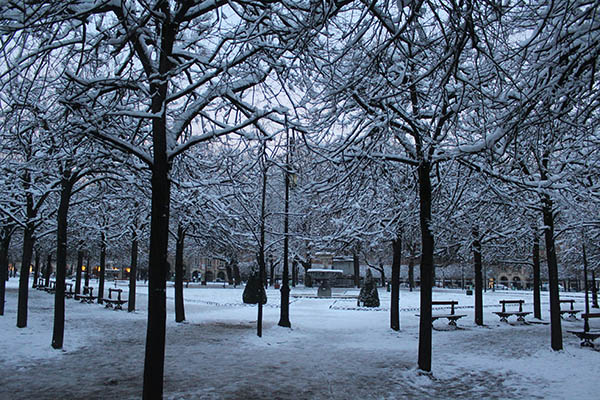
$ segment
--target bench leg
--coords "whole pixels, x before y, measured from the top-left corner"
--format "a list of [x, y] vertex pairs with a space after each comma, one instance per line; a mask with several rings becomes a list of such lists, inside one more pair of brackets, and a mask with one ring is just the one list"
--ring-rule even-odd
[[522, 322], [526, 322], [524, 317], [519, 315], [517, 319], [517, 321]]
[[448, 325], [456, 327], [457, 325], [455, 320], [454, 319], [450, 319]]
[[584, 338], [580, 345], [582, 347], [587, 347], [594, 348], [594, 343], [588, 338]]
[[506, 317], [505, 316], [501, 316], [500, 318], [500, 322], [503, 322], [508, 323], [508, 321]]

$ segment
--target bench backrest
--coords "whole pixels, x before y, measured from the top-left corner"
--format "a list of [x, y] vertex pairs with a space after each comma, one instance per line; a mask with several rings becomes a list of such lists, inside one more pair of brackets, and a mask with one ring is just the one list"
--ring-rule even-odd
[[570, 303], [570, 309], [572, 310], [574, 309], [574, 305], [575, 301], [574, 299], [568, 299], [562, 300], [563, 299], [559, 300], [559, 304], [562, 303]]
[[109, 300], [111, 297], [112, 292], [116, 292], [118, 295], [118, 300], [121, 300], [121, 297], [122, 289], [116, 288], [118, 289], [112, 288], [110, 288], [108, 289], [109, 293]]
[[458, 304], [458, 301], [432, 301], [432, 305], [451, 305], [451, 314], [454, 314], [455, 312], [454, 310], [454, 306]]
[[506, 312], [505, 305], [508, 304], [519, 304], [519, 312], [522, 312], [522, 305], [524, 304], [524, 300], [500, 300], [499, 303], [502, 304], [502, 312]]

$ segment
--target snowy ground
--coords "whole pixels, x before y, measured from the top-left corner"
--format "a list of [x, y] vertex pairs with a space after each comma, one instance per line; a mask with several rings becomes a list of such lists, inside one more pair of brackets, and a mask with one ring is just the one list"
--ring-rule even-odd
[[[598, 399], [597, 379], [600, 375], [600, 352], [579, 347], [579, 340], [565, 331], [583, 327], [583, 321], [563, 322], [564, 351], [550, 351], [549, 324], [501, 324], [493, 311], [499, 311], [498, 299], [526, 299], [525, 311], [531, 311], [531, 292], [489, 292], [484, 295], [484, 327], [475, 326], [473, 320], [473, 298], [458, 290], [434, 290], [434, 299], [459, 301], [457, 312], [468, 314], [458, 322], [459, 330], [448, 330], [444, 320], [434, 324], [432, 376], [419, 375], [415, 369], [417, 358], [419, 292], [401, 291], [401, 332], [389, 330], [389, 293], [380, 290], [382, 309], [368, 311], [356, 309], [356, 301], [349, 299], [292, 298], [290, 309], [292, 329], [279, 328], [279, 292], [268, 290], [269, 301], [265, 309], [263, 338], [256, 337], [256, 307], [241, 304], [242, 289], [189, 287], [185, 290], [187, 322], [180, 324], [174, 323], [173, 288], [168, 288], [169, 308], [165, 372], [165, 399], [415, 399], [478, 398], [501, 399]], [[30, 290], [28, 328], [16, 329], [17, 278], [7, 283], [6, 315], [0, 318], [0, 399], [124, 399], [141, 397], [146, 321], [146, 287], [138, 287], [137, 312], [113, 311], [96, 304], [84, 304], [68, 299], [64, 351], [51, 349], [53, 296], [37, 290]], [[292, 295], [316, 294], [316, 288], [293, 288]], [[561, 293], [562, 297], [576, 298], [578, 309], [583, 306], [582, 293]], [[542, 315], [548, 320], [548, 298], [543, 296]], [[600, 320], [591, 320], [592, 328], [600, 328]], [[336, 293], [357, 294], [354, 290], [342, 291], [338, 288]], [[124, 281], [118, 286], [127, 289]]]

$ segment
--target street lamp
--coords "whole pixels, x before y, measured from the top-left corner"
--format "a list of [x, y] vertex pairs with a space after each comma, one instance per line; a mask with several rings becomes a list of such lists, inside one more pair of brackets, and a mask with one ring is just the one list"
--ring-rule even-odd
[[[285, 192], [284, 207], [284, 238], [283, 261], [282, 283], [280, 291], [281, 293], [281, 306], [280, 319], [278, 325], [285, 327], [292, 327], [289, 318], [289, 296], [290, 290], [288, 278], [289, 272], [288, 258], [289, 248], [289, 238], [288, 234], [289, 228], [289, 197], [290, 175], [289, 135], [289, 130], [287, 117], [287, 113], [285, 116], [286, 142], [286, 161], [284, 175]], [[292, 183], [296, 183], [294, 178]]]

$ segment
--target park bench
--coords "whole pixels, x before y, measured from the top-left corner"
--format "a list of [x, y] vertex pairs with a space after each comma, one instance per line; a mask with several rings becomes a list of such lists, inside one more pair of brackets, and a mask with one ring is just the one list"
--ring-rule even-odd
[[[108, 299], [104, 299], [102, 300], [106, 303], [105, 306], [107, 308], [113, 308], [113, 306], [115, 310], [122, 310], [122, 305], [128, 302], [126, 301], [128, 300], [123, 300], [121, 299], [122, 289], [108, 288], [109, 295]], [[117, 298], [115, 299], [112, 298], [112, 294], [113, 292], [117, 293]]]
[[[443, 305], [451, 305], [450, 314], [432, 314], [432, 324], [435, 320], [445, 318], [449, 321], [448, 325], [453, 326], [457, 326], [456, 321], [461, 318], [466, 316], [466, 314], [455, 314], [455, 307], [458, 303], [458, 301], [432, 301], [432, 306]], [[418, 313], [417, 316], [421, 316]]]
[[[600, 336], [600, 330], [586, 331], [585, 329], [580, 331], [573, 331], [569, 330], [568, 332], [573, 334], [577, 336], [581, 341], [580, 346], [583, 347], [589, 347], [594, 348], [594, 343], [592, 342]], [[595, 318], [600, 318], [600, 313], [582, 313], [580, 317], [584, 319]]]
[[54, 293], [55, 291], [55, 287], [56, 283], [55, 280], [49, 280], [48, 286], [45, 286], [41, 289], [49, 293]]
[[83, 294], [79, 294], [74, 296], [75, 300], [79, 300], [83, 303], [87, 303], [92, 304], [96, 298], [96, 296], [93, 296], [93, 287], [85, 286], [84, 285], [84, 290]]
[[45, 282], [44, 278], [38, 278], [38, 281], [36, 287], [37, 290], [44, 290], [46, 289]]
[[72, 289], [73, 289], [73, 284], [71, 283], [65, 283], [65, 293], [64, 293], [66, 298], [72, 298], [75, 294]]
[[[498, 312], [493, 312], [500, 317], [500, 321], [508, 323], [508, 318], [512, 315], [517, 316], [517, 321], [522, 322], [526, 322], [524, 317], [532, 313], [530, 312], [524, 312], [522, 307], [524, 303], [524, 300], [500, 300], [499, 302], [502, 306], [502, 311]], [[519, 304], [519, 311], [506, 311], [506, 304]]]
[[559, 300], [559, 304], [566, 303], [570, 303], [570, 308], [568, 309], [560, 309], [560, 314], [562, 318], [564, 314], [569, 314], [568, 319], [577, 319], [576, 314], [583, 311], [584, 310], [578, 310], [574, 309], [574, 305], [575, 301], [574, 299], [568, 299], [562, 300], [563, 299]]

